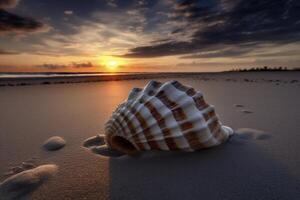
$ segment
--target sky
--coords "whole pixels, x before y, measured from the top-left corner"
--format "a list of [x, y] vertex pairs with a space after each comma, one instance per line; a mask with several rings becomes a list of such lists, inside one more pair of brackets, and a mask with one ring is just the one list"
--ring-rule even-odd
[[221, 71], [239, 68], [262, 67], [262, 66], [295, 68], [300, 66], [300, 0], [130, 0], [62, 0], [58, 1], [48, 0], [0, 0], [0, 72], [145, 72], [194, 72]]

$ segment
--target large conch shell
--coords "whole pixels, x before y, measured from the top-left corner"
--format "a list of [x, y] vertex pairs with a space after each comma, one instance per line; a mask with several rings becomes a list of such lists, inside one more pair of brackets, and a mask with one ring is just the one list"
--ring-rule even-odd
[[204, 148], [212, 147], [220, 144], [226, 141], [233, 132], [231, 128], [222, 125], [218, 118], [212, 105], [208, 105], [204, 100], [201, 92], [196, 92], [193, 88], [183, 85], [177, 81], [170, 81], [165, 83], [161, 83], [156, 81], [150, 81], [143, 89], [137, 88], [133, 88], [129, 95], [128, 99], [123, 103], [118, 106], [105, 126], [105, 138], [109, 147], [130, 155], [136, 154], [140, 151], [149, 150], [175, 150], [192, 151]]

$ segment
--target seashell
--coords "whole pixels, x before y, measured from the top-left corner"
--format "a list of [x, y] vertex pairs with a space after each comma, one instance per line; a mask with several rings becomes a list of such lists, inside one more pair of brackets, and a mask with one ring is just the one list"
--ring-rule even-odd
[[222, 125], [215, 112], [214, 106], [207, 104], [204, 99], [202, 93], [182, 84], [177, 81], [170, 81], [165, 83], [161, 83], [156, 81], [150, 81], [143, 89], [137, 88], [133, 88], [126, 101], [118, 106], [105, 126], [105, 138], [106, 142], [109, 147], [130, 155], [136, 154], [140, 151], [151, 150], [174, 150], [193, 151], [218, 145], [225, 142], [233, 132], [231, 128]]

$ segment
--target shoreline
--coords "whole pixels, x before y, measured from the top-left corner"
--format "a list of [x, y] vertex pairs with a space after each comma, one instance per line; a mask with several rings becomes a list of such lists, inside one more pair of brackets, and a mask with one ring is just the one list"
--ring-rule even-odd
[[[298, 73], [287, 71], [283, 72], [219, 72], [213, 72], [181, 73], [176, 72], [172, 73], [157, 73], [117, 74], [111, 74], [89, 75], [84, 74], [79, 76], [77, 74], [73, 76], [51, 76], [29, 77], [10, 77], [0, 78], [0, 87], [17, 86], [39, 85], [62, 84], [85, 83], [97, 82], [106, 81], [114, 81], [133, 80], [167, 78], [196, 78], [205, 81], [211, 80], [231, 82], [272, 82], [277, 84], [282, 83], [300, 83], [300, 79], [296, 76], [292, 78], [287, 79], [283, 78], [283, 75], [300, 74], [300, 72]], [[236, 78], [238, 74], [239, 78]], [[273, 77], [274, 75], [279, 77]]]
[[188, 76], [192, 76], [204, 74], [207, 75], [212, 73], [148, 73], [140, 74], [136, 73], [138, 74], [110, 74], [98, 75], [66, 76], [59, 76], [37, 77], [30, 77], [4, 78], [0, 78], [0, 86], [15, 86], [38, 85], [57, 84], [80, 83], [87, 83], [92, 82], [109, 81], [130, 80], [141, 79], [164, 78]]

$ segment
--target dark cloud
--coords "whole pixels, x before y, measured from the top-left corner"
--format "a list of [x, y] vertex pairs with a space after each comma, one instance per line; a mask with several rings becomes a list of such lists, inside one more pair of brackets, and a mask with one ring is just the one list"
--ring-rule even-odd
[[19, 16], [20, 15], [13, 14], [2, 9], [0, 9], [0, 34], [11, 33], [24, 33], [31, 32], [44, 31], [48, 29], [48, 27], [43, 23], [31, 18], [27, 17]]
[[50, 70], [63, 69], [69, 67], [67, 65], [53, 64], [42, 64], [44, 65], [40, 65], [36, 67], [44, 68]]
[[59, 64], [45, 64], [37, 66], [38, 67], [47, 69], [52, 70], [60, 69], [73, 68], [78, 68], [76, 69], [83, 68], [89, 68], [96, 67], [90, 62], [83, 62], [81, 63], [73, 62], [70, 64], [65, 65]]
[[108, 6], [114, 7], [118, 7], [115, 1], [116, 0], [106, 0]]
[[197, 67], [201, 66], [201, 63], [198, 63], [194, 61], [193, 62], [185, 63], [179, 63], [175, 65], [178, 67]]
[[0, 0], [0, 9], [3, 8], [1, 9], [11, 8], [15, 7], [19, 1], [17, 0]]
[[0, 55], [14, 55], [19, 54], [19, 53], [15, 51], [11, 51], [3, 50], [0, 49]]
[[202, 52], [189, 55], [180, 57], [183, 58], [188, 58], [186, 59], [193, 58], [207, 58], [226, 57], [235, 57], [244, 55], [252, 51], [252, 48], [250, 47], [237, 46], [235, 47], [229, 47], [227, 48], [223, 46], [222, 46], [217, 50], [210, 51], [208, 50]]
[[[225, 0], [207, 1], [185, 0], [175, 5], [169, 19], [175, 22], [186, 22], [186, 24], [173, 30], [173, 34], [180, 33], [188, 33], [193, 31], [190, 41], [173, 40], [163, 43], [146, 46], [137, 47], [130, 50], [124, 57], [154, 57], [172, 55], [186, 54], [204, 52], [198, 57], [211, 57], [215, 54], [208, 51], [217, 50], [222, 50], [215, 56], [221, 56], [222, 54], [226, 56], [246, 53], [252, 50], [258, 45], [271, 43], [280, 45], [300, 41], [300, 0], [294, 0]], [[251, 48], [241, 52], [237, 50], [229, 50], [226, 48], [238, 45], [247, 45]]]
[[90, 62], [82, 63], [74, 63], [73, 61], [72, 66], [75, 68], [91, 68], [95, 66]]

